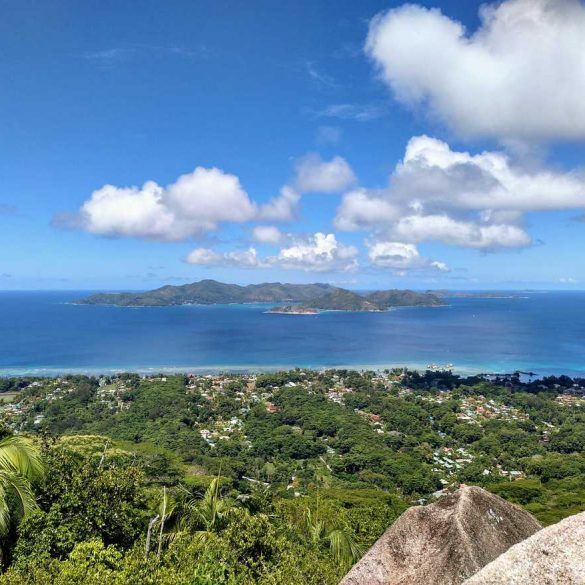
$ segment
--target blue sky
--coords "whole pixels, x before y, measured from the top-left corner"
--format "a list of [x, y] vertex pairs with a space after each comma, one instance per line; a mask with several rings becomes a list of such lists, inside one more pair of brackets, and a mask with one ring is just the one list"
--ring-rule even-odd
[[184, 1], [104, 2], [4, 0], [0, 22], [0, 151], [0, 289], [140, 289], [210, 278], [231, 282], [330, 282], [355, 288], [396, 287], [435, 288], [584, 288], [585, 184], [582, 173], [585, 133], [584, 74], [577, 61], [585, 46], [585, 8], [579, 0], [509, 0], [480, 17], [479, 2], [419, 2], [416, 6], [374, 1], [268, 2]]

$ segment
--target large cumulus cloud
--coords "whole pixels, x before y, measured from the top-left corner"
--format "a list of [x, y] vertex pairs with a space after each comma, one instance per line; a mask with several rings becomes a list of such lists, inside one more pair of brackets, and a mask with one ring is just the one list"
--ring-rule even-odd
[[382, 13], [372, 20], [365, 50], [377, 65], [384, 81], [389, 85], [397, 99], [409, 106], [428, 105], [433, 113], [462, 135], [527, 140], [583, 139], [585, 134], [585, 6], [580, 0], [509, 0], [482, 6], [480, 12], [480, 27], [471, 35], [462, 24], [449, 18], [436, 9], [430, 9], [410, 4]]
[[289, 221], [294, 218], [300, 195], [289, 187], [283, 187], [280, 194], [261, 205], [251, 200], [237, 176], [216, 168], [197, 167], [193, 172], [182, 175], [174, 182], [165, 187], [149, 180], [140, 187], [120, 187], [108, 184], [94, 191], [84, 203], [75, 218], [67, 218], [68, 224], [97, 235], [141, 238], [168, 241], [177, 241], [192, 237], [197, 237], [217, 229], [221, 223], [240, 223], [258, 220]]
[[547, 170], [528, 170], [516, 164], [503, 152], [484, 152], [474, 155], [467, 152], [454, 151], [444, 142], [424, 135], [410, 139], [404, 157], [394, 169], [387, 188], [369, 191], [365, 189], [351, 191], [345, 194], [337, 211], [335, 224], [339, 230], [367, 230], [404, 243], [437, 241], [453, 245], [487, 250], [527, 247], [533, 241], [523, 225], [526, 212], [585, 208], [585, 177], [576, 173], [564, 173]]

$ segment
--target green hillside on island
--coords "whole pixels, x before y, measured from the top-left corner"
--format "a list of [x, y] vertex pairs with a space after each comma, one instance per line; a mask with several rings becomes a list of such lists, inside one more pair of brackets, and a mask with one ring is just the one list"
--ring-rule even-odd
[[325, 310], [374, 311], [386, 309], [393, 306], [432, 306], [444, 304], [441, 298], [431, 293], [422, 293], [406, 290], [394, 290], [380, 291], [366, 295], [362, 295], [345, 289], [322, 283], [304, 284], [270, 283], [247, 285], [227, 284], [210, 279], [179, 286], [167, 285], [147, 292], [100, 293], [75, 301], [75, 304], [129, 306], [169, 306], [191, 304], [272, 303], [296, 302], [304, 307]]
[[335, 288], [331, 285], [319, 283], [311, 284], [296, 284], [266, 283], [243, 286], [235, 284], [222, 283], [211, 279], [208, 279], [193, 283], [179, 286], [167, 285], [151, 291], [126, 293], [99, 293], [75, 302], [79, 304], [104, 304], [122, 306], [165, 306], [189, 304], [215, 304], [298, 301], [304, 302], [314, 299], [327, 293]]
[[370, 294], [366, 297], [368, 301], [374, 304], [381, 310], [392, 307], [409, 306], [440, 306], [445, 304], [442, 298], [435, 294], [430, 292], [422, 293], [410, 290], [402, 290], [394, 289], [392, 290], [381, 290]]
[[337, 289], [317, 299], [306, 304], [307, 308], [327, 310], [362, 311], [378, 311], [379, 307], [373, 303], [366, 297], [350, 291], [342, 289]]
[[275, 307], [269, 312], [274, 313], [303, 314], [314, 314], [324, 310], [331, 310], [361, 312], [378, 312], [387, 310], [393, 307], [424, 306], [443, 306], [444, 304], [440, 297], [431, 293], [423, 293], [407, 290], [394, 290], [378, 291], [367, 294], [362, 294], [338, 288], [316, 299], [297, 306]]

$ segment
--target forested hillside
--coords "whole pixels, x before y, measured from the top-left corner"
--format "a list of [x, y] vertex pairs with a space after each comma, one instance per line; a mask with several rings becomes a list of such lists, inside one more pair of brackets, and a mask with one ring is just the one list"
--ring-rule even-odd
[[179, 286], [167, 285], [151, 291], [128, 293], [98, 293], [76, 301], [75, 304], [88, 305], [145, 306], [165, 306], [191, 304], [215, 304], [285, 302], [291, 301], [304, 302], [306, 307], [324, 309], [358, 311], [384, 310], [395, 306], [434, 306], [444, 304], [440, 297], [431, 293], [424, 293], [406, 290], [378, 291], [365, 296], [348, 290], [321, 283], [305, 284], [264, 283], [244, 286], [223, 283], [210, 279]]
[[[407, 506], [429, 500], [463, 482], [480, 485], [525, 507], [547, 525], [585, 508], [585, 401], [582, 382], [563, 377], [524, 384], [516, 376], [492, 381], [477, 378], [462, 379], [450, 373], [314, 371], [297, 370], [275, 374], [236, 376], [140, 376], [132, 374], [98, 378], [72, 376], [55, 379], [3, 380], [0, 389], [12, 400], [2, 404], [4, 446], [20, 466], [4, 484], [3, 574], [0, 584], [40, 583], [334, 584]], [[10, 493], [31, 496], [23, 504]]]

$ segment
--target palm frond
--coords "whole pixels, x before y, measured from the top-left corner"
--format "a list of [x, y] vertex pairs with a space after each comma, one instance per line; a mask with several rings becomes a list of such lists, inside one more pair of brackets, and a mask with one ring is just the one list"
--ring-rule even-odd
[[196, 531], [193, 536], [193, 541], [199, 545], [203, 545], [204, 544], [211, 538], [213, 533], [209, 531], [205, 530], [199, 530], [201, 531]]
[[0, 535], [3, 535], [7, 533], [10, 527], [11, 516], [10, 509], [8, 503], [8, 495], [3, 481], [0, 478]]
[[10, 436], [0, 440], [0, 536], [6, 535], [14, 521], [22, 519], [38, 508], [31, 485], [32, 481], [39, 479], [44, 476], [44, 467], [38, 450], [30, 439], [20, 436]]
[[39, 451], [35, 446], [30, 439], [17, 435], [13, 435], [0, 440], [0, 469], [15, 471], [23, 477], [30, 481], [34, 481], [43, 477], [44, 473], [44, 468]]
[[227, 502], [220, 497], [220, 486], [219, 477], [215, 477], [206, 490], [202, 498], [197, 504], [194, 511], [207, 530], [213, 530], [217, 528], [221, 521], [228, 506]]
[[28, 480], [12, 470], [4, 470], [0, 469], [0, 534], [5, 534], [8, 530], [13, 519], [18, 520], [25, 517], [38, 508], [32, 489]]
[[38, 508], [33, 491], [28, 480], [19, 474], [4, 470], [0, 470], [0, 482], [4, 487], [5, 491], [13, 496], [17, 507], [16, 515], [23, 518]]
[[325, 525], [323, 521], [318, 518], [318, 513], [314, 513], [309, 507], [305, 511], [305, 527], [307, 531], [309, 536], [314, 543], [318, 543], [320, 541], [324, 538], [326, 533], [326, 529]]
[[328, 538], [330, 545], [330, 550], [335, 559], [342, 564], [348, 565], [356, 561], [362, 556], [363, 552], [360, 546], [355, 541], [351, 535], [344, 531], [337, 528], [329, 533]]

